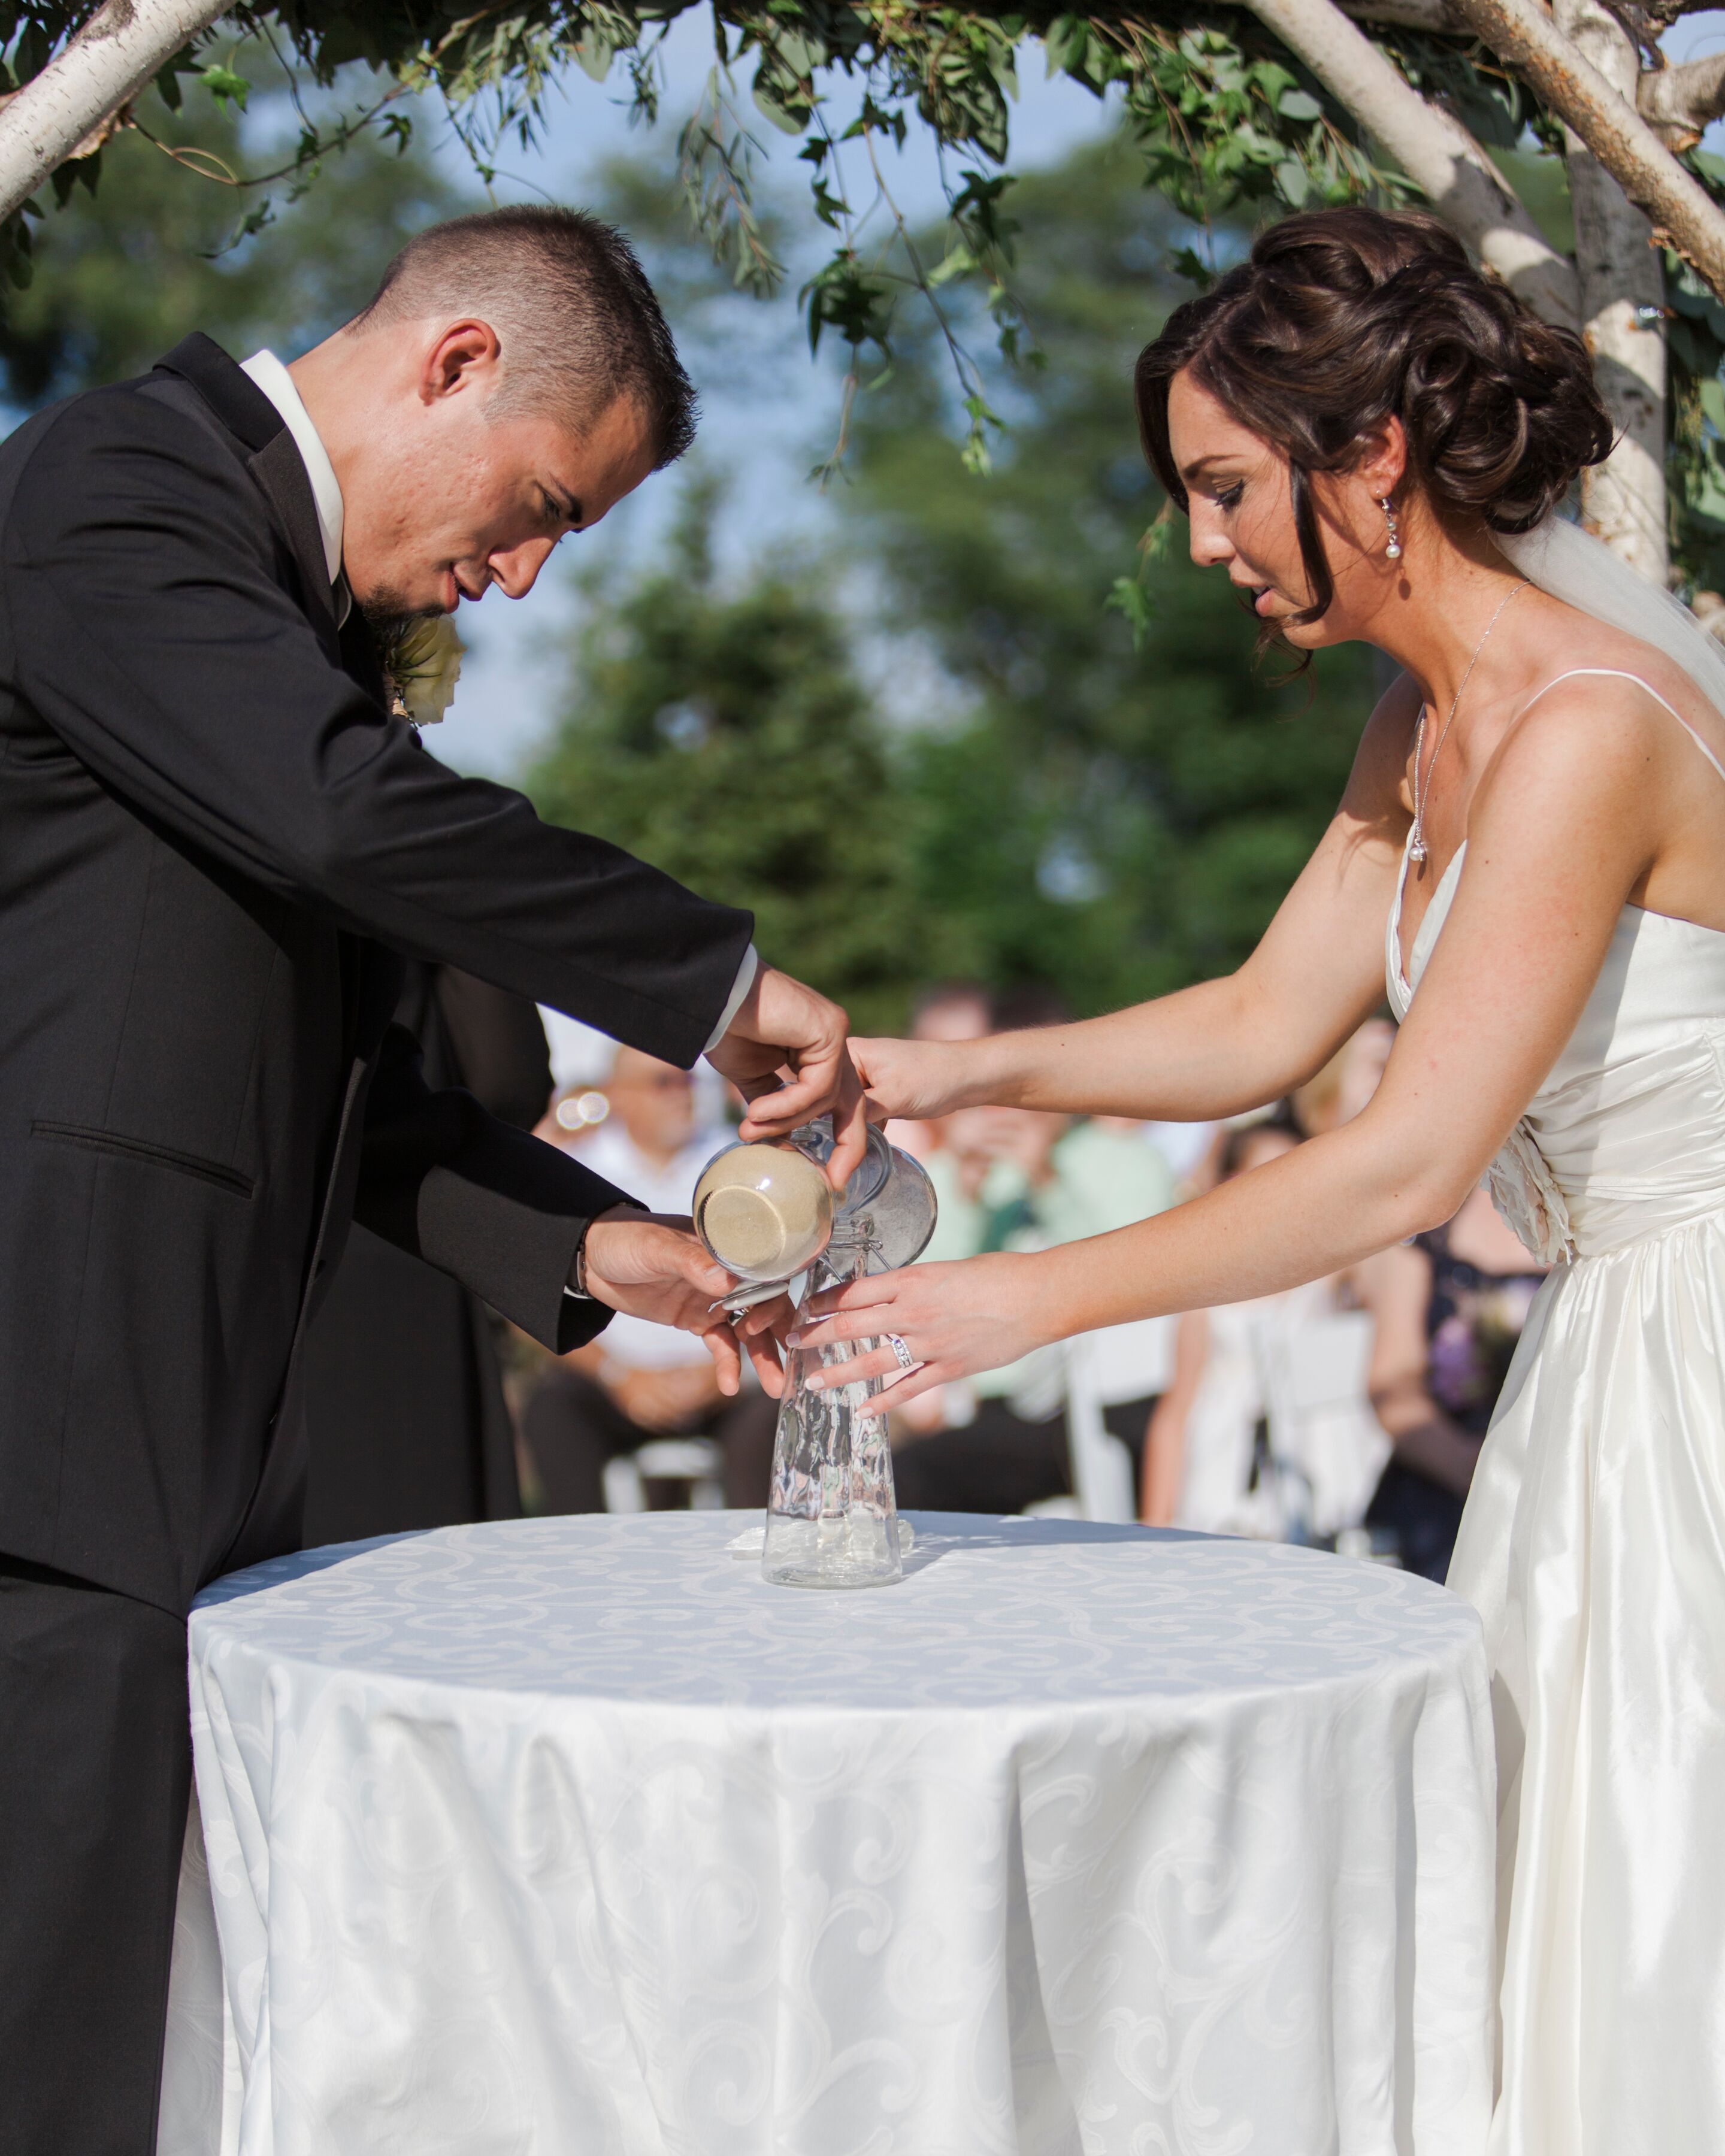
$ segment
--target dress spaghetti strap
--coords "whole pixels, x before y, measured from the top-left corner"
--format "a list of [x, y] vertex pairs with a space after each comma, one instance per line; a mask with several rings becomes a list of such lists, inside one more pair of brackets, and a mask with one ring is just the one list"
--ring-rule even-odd
[[1587, 667], [1567, 670], [1536, 690], [1517, 716], [1517, 722], [1548, 690], [1572, 678], [1595, 677], [1622, 679], [1636, 684], [1677, 721], [1722, 780], [1725, 782], [1725, 766], [1693, 726], [1641, 677], [1625, 670]]

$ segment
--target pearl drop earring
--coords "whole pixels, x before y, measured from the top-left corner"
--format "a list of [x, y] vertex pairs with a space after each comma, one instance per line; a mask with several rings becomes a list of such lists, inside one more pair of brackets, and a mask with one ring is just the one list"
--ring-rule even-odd
[[1384, 515], [1388, 533], [1387, 557], [1392, 561], [1400, 559], [1403, 551], [1399, 538], [1396, 515], [1390, 498], [1387, 495], [1379, 499], [1379, 506]]

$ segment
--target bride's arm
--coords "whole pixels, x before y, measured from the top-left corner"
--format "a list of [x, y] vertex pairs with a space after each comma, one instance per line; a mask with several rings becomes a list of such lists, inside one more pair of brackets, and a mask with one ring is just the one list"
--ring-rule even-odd
[[[1568, 1040], [1597, 976], [1625, 899], [1659, 854], [1672, 784], [1645, 730], [1619, 711], [1606, 725], [1567, 706], [1515, 735], [1475, 799], [1467, 859], [1452, 908], [1372, 1103], [1351, 1122], [1206, 1195], [1133, 1227], [1036, 1255], [999, 1254], [960, 1264], [921, 1266], [857, 1283], [821, 1299], [834, 1340], [896, 1333], [923, 1367], [880, 1395], [885, 1403], [1013, 1358], [1034, 1345], [1135, 1318], [1246, 1300], [1329, 1274], [1453, 1215]], [[828, 1383], [895, 1370], [894, 1354], [884, 1349], [827, 1373]]]
[[1418, 706], [1404, 681], [1388, 692], [1367, 726], [1339, 811], [1253, 955], [1236, 973], [1103, 1018], [957, 1044], [855, 1039], [851, 1050], [875, 1114], [915, 1117], [945, 1114], [964, 1106], [1005, 1105], [1076, 1113], [1109, 1113], [1159, 1120], [1207, 1120], [1259, 1106], [1291, 1089], [1314, 1073], [1384, 998], [1384, 935], [1407, 819], [1400, 793], [1409, 731]]

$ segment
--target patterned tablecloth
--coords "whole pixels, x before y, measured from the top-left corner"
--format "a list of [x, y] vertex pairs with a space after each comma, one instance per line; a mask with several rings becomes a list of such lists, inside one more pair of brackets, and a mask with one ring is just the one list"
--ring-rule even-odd
[[865, 1594], [773, 1589], [726, 1547], [750, 1522], [738, 1514], [568, 1517], [454, 1529], [280, 1561], [217, 1584], [192, 1618], [191, 1676], [198, 1802], [182, 1885], [160, 2148], [168, 2156], [970, 2156], [1480, 2155], [1490, 2100], [1493, 1769], [1485, 1664], [1474, 1614], [1445, 1591], [1395, 1572], [1294, 1549], [1076, 1522], [926, 1515], [902, 1584]]

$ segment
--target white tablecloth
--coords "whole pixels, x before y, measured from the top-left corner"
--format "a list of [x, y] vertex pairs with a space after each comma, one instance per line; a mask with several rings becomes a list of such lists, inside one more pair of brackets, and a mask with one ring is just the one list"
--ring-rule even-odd
[[1391, 1571], [1297, 1550], [1091, 1524], [925, 1515], [905, 1582], [863, 1594], [777, 1589], [725, 1548], [745, 1516], [691, 1513], [522, 1522], [446, 1531], [262, 1566], [204, 1596], [190, 1627], [194, 1747], [210, 1896], [194, 1835], [183, 1884], [161, 2137], [163, 2150], [267, 2156], [1480, 2156], [1490, 2102], [1493, 1768], [1485, 1665], [1473, 1613], [1443, 1590]]

